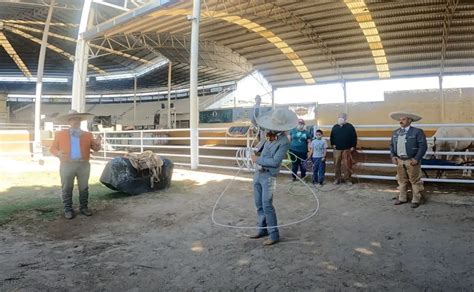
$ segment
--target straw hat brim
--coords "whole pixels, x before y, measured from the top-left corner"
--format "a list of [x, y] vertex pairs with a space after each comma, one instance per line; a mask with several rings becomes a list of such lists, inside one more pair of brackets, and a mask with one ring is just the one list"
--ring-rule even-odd
[[399, 121], [401, 117], [405, 117], [409, 118], [414, 121], [418, 121], [422, 119], [422, 117], [417, 114], [408, 112], [400, 111], [396, 111], [398, 112], [394, 112], [390, 113], [390, 117], [394, 120]]
[[272, 115], [273, 111], [270, 111], [258, 117], [256, 121], [259, 126], [267, 130], [278, 131], [286, 131], [290, 130], [294, 128], [298, 125], [298, 118], [296, 114], [289, 110], [288, 111], [288, 119], [286, 123], [282, 124], [275, 124], [272, 120]]
[[73, 114], [69, 114], [61, 116], [57, 118], [56, 119], [57, 122], [64, 123], [69, 123], [69, 120], [73, 118], [80, 118], [81, 120], [82, 121], [87, 120], [95, 115], [88, 113], [75, 113]]

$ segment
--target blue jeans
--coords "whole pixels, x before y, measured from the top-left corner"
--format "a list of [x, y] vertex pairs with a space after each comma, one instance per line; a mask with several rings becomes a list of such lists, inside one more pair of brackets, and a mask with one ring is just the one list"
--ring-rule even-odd
[[[273, 204], [273, 193], [275, 189], [276, 185], [276, 178], [267, 172], [256, 171], [254, 175], [253, 185], [254, 189], [254, 197], [257, 213], [258, 227], [278, 226], [276, 214]], [[271, 240], [278, 241], [279, 239], [279, 230], [275, 227], [271, 227], [273, 228], [258, 229], [258, 235], [265, 235], [269, 234]]]
[[315, 183], [322, 183], [324, 182], [325, 170], [326, 166], [325, 161], [322, 160], [322, 158], [318, 158], [312, 157], [313, 165], [313, 175], [312, 182]]
[[295, 174], [297, 174], [298, 170], [299, 169], [300, 169], [302, 178], [306, 176], [306, 164], [305, 162], [307, 158], [307, 153], [301, 152], [290, 151], [290, 157], [292, 161], [292, 178], [296, 178]]

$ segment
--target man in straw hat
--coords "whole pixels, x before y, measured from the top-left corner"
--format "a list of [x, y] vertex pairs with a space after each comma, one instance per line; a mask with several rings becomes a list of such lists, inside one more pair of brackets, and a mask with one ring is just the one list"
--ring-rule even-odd
[[290, 147], [290, 143], [284, 132], [293, 128], [297, 125], [298, 121], [296, 114], [287, 109], [279, 108], [259, 116], [256, 121], [259, 126], [266, 131], [266, 140], [263, 145], [260, 156], [257, 158], [254, 154], [251, 159], [255, 162], [256, 168], [253, 181], [255, 205], [257, 209], [258, 227], [258, 233], [250, 237], [255, 239], [269, 235], [269, 238], [262, 243], [265, 245], [273, 245], [279, 241], [279, 231], [277, 227], [271, 227], [278, 225], [275, 210], [273, 204], [273, 193], [276, 187], [276, 177], [279, 171], [282, 161]]
[[400, 205], [408, 202], [407, 193], [407, 186], [410, 181], [413, 193], [412, 204], [412, 208], [416, 208], [420, 205], [422, 198], [421, 191], [423, 191], [423, 183], [421, 180], [422, 174], [420, 162], [427, 150], [427, 141], [423, 130], [412, 126], [411, 123], [422, 119], [418, 114], [402, 111], [400, 112], [392, 112], [389, 117], [400, 122], [400, 128], [393, 132], [390, 145], [390, 149], [392, 161], [397, 167], [397, 178], [399, 186], [399, 190], [400, 194], [396, 200], [395, 205]]
[[92, 214], [88, 207], [88, 183], [90, 172], [90, 166], [89, 162], [90, 156], [90, 150], [99, 151], [101, 147], [101, 137], [95, 140], [90, 132], [82, 131], [80, 128], [81, 121], [85, 120], [94, 115], [87, 113], [79, 113], [74, 110], [70, 110], [68, 114], [57, 118], [58, 122], [70, 124], [70, 128], [56, 133], [54, 141], [50, 149], [51, 153], [60, 159], [60, 174], [62, 189], [62, 196], [64, 207], [64, 212], [65, 218], [70, 219], [74, 217], [72, 194], [74, 185], [74, 180], [77, 176], [79, 191], [80, 213], [86, 216], [91, 216]]

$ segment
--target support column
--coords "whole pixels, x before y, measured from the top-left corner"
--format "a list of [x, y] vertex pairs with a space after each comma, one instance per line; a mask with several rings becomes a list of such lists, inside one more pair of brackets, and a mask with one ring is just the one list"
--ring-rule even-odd
[[133, 105], [134, 105], [133, 109], [134, 125], [134, 129], [136, 129], [137, 123], [137, 115], [136, 104], [136, 100], [137, 82], [137, 78], [135, 74], [134, 77], [134, 89], [133, 93], [134, 93]]
[[348, 112], [347, 95], [347, 88], [346, 81], [343, 81], [342, 85], [343, 89], [344, 101], [344, 113], [347, 114]]
[[198, 96], [197, 92], [198, 76], [199, 32], [200, 10], [201, 0], [193, 0], [193, 10], [192, 21], [191, 42], [190, 65], [190, 139], [191, 169], [197, 169], [199, 164], [199, 135], [198, 131], [199, 119]]
[[[171, 129], [171, 86], [172, 68], [172, 63], [173, 62], [169, 61], [168, 72], [168, 98], [167, 117], [167, 128], [170, 129]], [[176, 104], [175, 105], [176, 107]]]
[[272, 110], [273, 109], [275, 109], [275, 90], [272, 86], [271, 97]]
[[90, 20], [94, 19], [90, 16], [92, 0], [84, 0], [84, 2], [79, 28], [74, 63], [73, 79], [72, 90], [72, 101], [71, 108], [80, 112], [85, 112], [85, 99], [86, 83], [88, 59], [89, 47], [89, 41], [84, 40], [81, 35], [82, 33], [86, 31]]
[[36, 85], [35, 102], [34, 131], [34, 135], [33, 154], [34, 159], [41, 159], [43, 156], [41, 141], [41, 109], [42, 87], [42, 82], [44, 70], [44, 66], [46, 50], [50, 24], [54, 8], [55, 0], [52, 0], [50, 4], [46, 21], [43, 33], [39, 56]]
[[444, 123], [445, 121], [445, 101], [443, 89], [443, 79], [442, 75], [439, 75], [439, 86], [440, 104], [440, 115], [441, 121], [439, 122]]

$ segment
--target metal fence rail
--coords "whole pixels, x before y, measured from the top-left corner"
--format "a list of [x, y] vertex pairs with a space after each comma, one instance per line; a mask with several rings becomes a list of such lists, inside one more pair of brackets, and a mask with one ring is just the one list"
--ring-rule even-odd
[[[181, 158], [187, 162], [175, 163], [178, 165], [189, 166], [190, 158], [189, 133], [190, 129], [174, 129], [170, 130], [155, 130], [102, 132], [104, 144], [113, 147], [138, 148], [142, 151], [148, 149], [152, 150], [160, 155]], [[206, 154], [200, 153], [199, 158], [200, 162], [198, 166], [202, 168], [238, 170], [237, 166], [229, 165], [229, 162], [236, 161], [235, 152], [245, 146], [224, 146], [222, 143], [245, 141], [246, 147], [250, 146], [254, 137], [250, 132], [244, 137], [234, 137], [225, 135], [228, 129], [216, 127], [217, 128], [199, 128], [199, 140], [201, 144], [206, 141], [217, 141], [221, 143], [216, 145], [205, 144], [198, 147], [200, 151], [206, 151], [213, 150], [211, 154]], [[357, 164], [360, 170], [364, 170], [378, 173], [377, 169], [394, 169], [395, 165], [390, 163], [389, 150], [358, 150], [357, 151], [371, 157], [374, 155], [383, 156], [387, 156], [387, 162], [371, 162], [368, 160]], [[423, 178], [423, 180], [428, 182], [461, 183], [474, 184], [474, 179], [434, 178]], [[422, 165], [422, 169], [429, 170], [474, 170], [474, 166], [442, 166]], [[361, 174], [353, 174], [354, 178], [385, 180], [395, 180], [395, 175]], [[446, 151], [441, 151], [437, 152], [427, 151], [428, 155], [434, 154], [441, 155], [457, 155], [470, 157], [474, 155], [474, 152]], [[417, 124], [417, 127], [457, 127], [461, 126], [466, 127], [474, 127], [474, 124]], [[395, 129], [399, 125], [355, 125], [356, 128], [371, 129], [379, 129], [386, 128]], [[153, 133], [171, 134], [177, 132], [182, 132], [186, 137], [144, 137], [148, 134]], [[175, 141], [186, 142], [186, 145], [147, 145], [144, 141], [165, 141], [172, 144]], [[359, 137], [359, 141], [389, 141], [391, 137]], [[462, 137], [456, 137], [454, 138], [438, 138], [438, 140], [454, 140], [467, 141], [473, 139]], [[133, 141], [132, 145], [110, 143], [114, 140], [128, 140]], [[108, 158], [108, 153], [112, 155], [114, 151], [107, 151], [105, 146], [104, 151], [103, 158]], [[135, 137], [114, 137], [119, 134], [131, 134], [133, 133]], [[211, 133], [214, 134], [218, 133], [225, 136], [212, 137]], [[184, 151], [187, 153], [172, 153], [172, 150]], [[333, 126], [326, 126], [324, 125], [319, 128], [330, 128]], [[327, 173], [328, 176], [334, 176], [334, 173]], [[327, 164], [332, 165], [333, 161], [328, 161]], [[282, 174], [290, 172], [282, 170]], [[327, 151], [332, 152], [332, 148]]]
[[33, 124], [23, 123], [0, 123], [0, 130], [29, 130], [33, 129]]
[[[110, 159], [128, 152], [150, 150], [160, 155], [176, 158], [175, 165], [190, 167], [190, 129], [156, 129], [150, 130], [115, 131], [92, 132], [96, 135], [101, 135], [103, 144], [101, 152], [93, 156], [98, 159]], [[236, 137], [226, 136], [227, 128], [199, 128], [199, 168], [238, 170], [237, 163], [235, 156], [236, 152], [243, 147], [249, 147], [255, 138], [250, 130], [245, 137], [240, 136]], [[388, 149], [376, 150], [363, 149], [358, 151], [366, 156], [367, 160], [357, 164], [355, 178], [385, 180], [395, 180], [395, 166], [391, 163]], [[422, 169], [429, 170], [474, 170], [474, 166], [463, 165], [443, 166], [422, 165]], [[474, 184], [474, 179], [444, 178], [424, 178], [423, 180], [429, 182], [458, 183]], [[454, 155], [472, 158], [474, 152], [446, 151], [433, 152], [428, 150], [427, 154], [448, 155]], [[474, 127], [474, 124], [417, 124], [416, 127]], [[376, 129], [388, 128], [395, 129], [399, 125], [354, 125], [358, 129]], [[360, 137], [359, 141], [390, 141], [389, 137]], [[0, 141], [0, 145], [20, 144], [26, 141]], [[473, 138], [456, 137], [437, 140], [456, 140], [467, 141]], [[16, 155], [16, 153], [4, 153], [0, 152], [0, 156], [9, 156]], [[393, 175], [383, 175], [388, 171], [393, 170]], [[356, 173], [368, 170], [372, 174]], [[333, 127], [324, 125], [319, 128], [328, 128]], [[333, 176], [333, 173], [327, 173], [328, 176]], [[331, 166], [332, 161], [326, 163]], [[387, 160], [381, 161], [385, 156]], [[327, 150], [332, 153], [332, 148]]]

